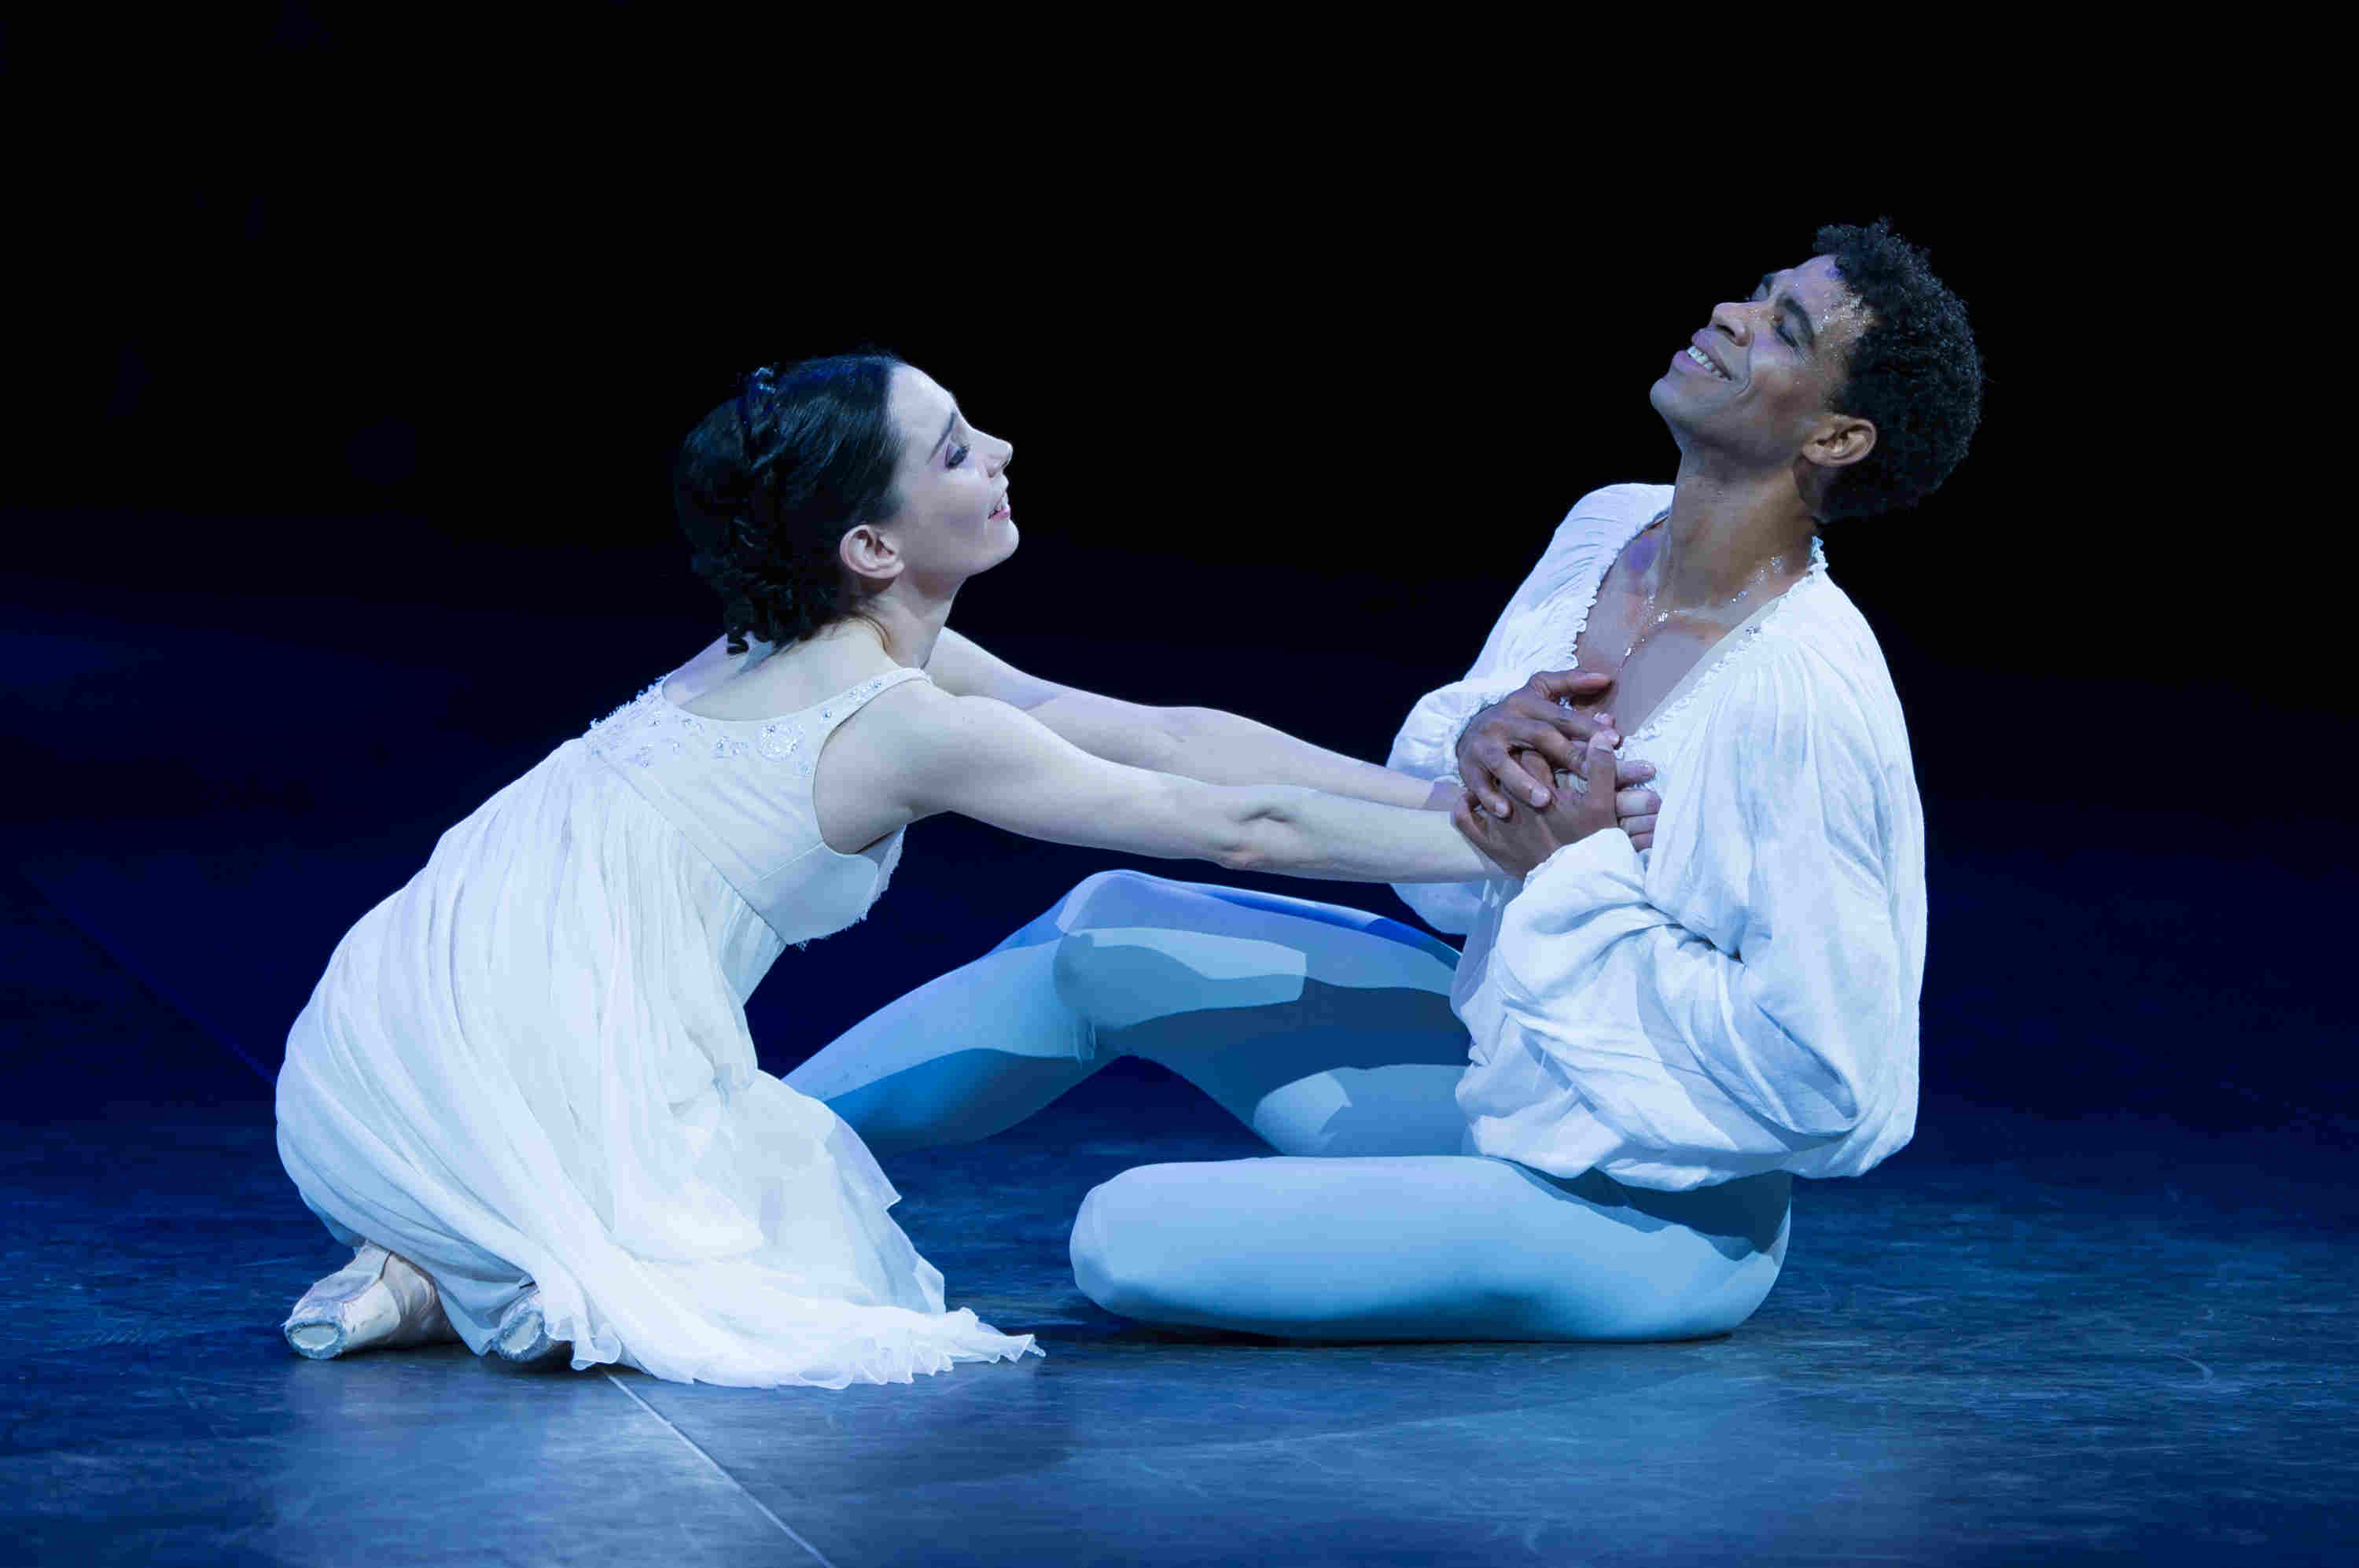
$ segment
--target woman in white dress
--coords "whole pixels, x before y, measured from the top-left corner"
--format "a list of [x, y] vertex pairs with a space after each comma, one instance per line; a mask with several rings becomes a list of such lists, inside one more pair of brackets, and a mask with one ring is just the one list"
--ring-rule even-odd
[[[1016, 706], [988, 698], [975, 670], [1009, 671], [945, 628], [959, 587], [1016, 550], [1006, 474], [1013, 446], [969, 426], [944, 388], [900, 361], [864, 354], [758, 373], [684, 442], [677, 477], [681, 522], [723, 604], [727, 636], [532, 768], [443, 835], [426, 866], [343, 937], [290, 1034], [277, 1088], [278, 1149], [304, 1200], [356, 1257], [305, 1295], [284, 1327], [291, 1345], [310, 1357], [457, 1337], [479, 1353], [525, 1364], [626, 1365], [669, 1379], [753, 1386], [901, 1381], [966, 1360], [1016, 1358], [1035, 1347], [944, 1306], [942, 1282], [886, 1213], [897, 1195], [859, 1138], [828, 1107], [758, 1070], [742, 1003], [783, 952], [859, 920], [885, 887], [909, 822], [949, 811], [1054, 842], [1343, 881], [1461, 883], [1499, 874], [1440, 811], [1413, 809], [1426, 785], [1333, 757], [1362, 800], [1300, 787], [1209, 783], [1093, 754]], [[1587, 808], [1614, 820], [1614, 754], [1601, 736]]]

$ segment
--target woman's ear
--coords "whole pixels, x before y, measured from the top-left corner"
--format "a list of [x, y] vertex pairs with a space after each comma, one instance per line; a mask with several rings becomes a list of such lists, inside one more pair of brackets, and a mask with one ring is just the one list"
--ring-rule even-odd
[[860, 578], [890, 582], [898, 576], [904, 566], [903, 559], [894, 542], [869, 524], [862, 523], [848, 530], [840, 541], [839, 558], [843, 567]]

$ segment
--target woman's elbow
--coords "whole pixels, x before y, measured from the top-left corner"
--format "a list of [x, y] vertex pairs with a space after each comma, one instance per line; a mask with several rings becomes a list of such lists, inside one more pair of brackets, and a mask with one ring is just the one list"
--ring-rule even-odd
[[[1285, 872], [1296, 859], [1286, 848], [1292, 833], [1279, 789], [1251, 791], [1252, 799], [1239, 799], [1224, 811], [1215, 831], [1213, 860], [1224, 869], [1240, 872]], [[1241, 790], [1233, 792], [1241, 798], [1248, 792]]]
[[1250, 822], [1225, 825], [1214, 846], [1211, 860], [1224, 870], [1234, 872], [1256, 872], [1274, 869], [1274, 862], [1269, 846], [1262, 842]]

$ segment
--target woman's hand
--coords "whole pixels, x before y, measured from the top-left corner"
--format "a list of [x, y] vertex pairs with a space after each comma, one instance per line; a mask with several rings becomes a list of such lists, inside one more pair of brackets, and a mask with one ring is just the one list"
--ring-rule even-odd
[[1577, 773], [1564, 775], [1561, 787], [1553, 791], [1549, 807], [1502, 819], [1473, 808], [1472, 793], [1461, 799], [1452, 814], [1453, 823], [1474, 847], [1510, 875], [1521, 878], [1562, 847], [1618, 825], [1616, 779], [1618, 735], [1601, 729], [1590, 737]]
[[[1661, 803], [1658, 796], [1652, 790], [1625, 787], [1616, 795], [1616, 824], [1629, 836], [1636, 850], [1646, 850], [1651, 846]], [[1631, 767], [1644, 768], [1650, 777], [1654, 770], [1651, 765], [1641, 762], [1618, 764], [1618, 774], [1626, 774]]]

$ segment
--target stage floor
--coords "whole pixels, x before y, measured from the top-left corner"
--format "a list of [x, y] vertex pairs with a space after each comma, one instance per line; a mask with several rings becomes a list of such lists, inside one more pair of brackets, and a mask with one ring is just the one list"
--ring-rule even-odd
[[[1048, 1356], [884, 1388], [754, 1391], [669, 1385], [633, 1374], [507, 1375], [453, 1348], [304, 1362], [276, 1331], [299, 1292], [344, 1258], [296, 1198], [273, 1152], [266, 1081], [285, 1029], [343, 927], [409, 875], [442, 830], [571, 730], [532, 731], [492, 670], [514, 659], [515, 615], [340, 606], [335, 656], [310, 615], [221, 614], [236, 630], [193, 629], [178, 597], [136, 602], [28, 589], [9, 651], [26, 783], [45, 792], [0, 876], [0, 976], [11, 1043], [0, 1167], [0, 1563], [397, 1564], [1287, 1564], [2345, 1563], [2359, 1559], [2352, 1288], [2354, 1104], [2341, 882], [2356, 852], [2347, 828], [2262, 822], [2249, 833], [2083, 810], [2145, 797], [2081, 779], [2060, 830], [2013, 795], [1928, 800], [1939, 831], [1919, 1138], [1861, 1181], [1798, 1183], [1789, 1263], [1760, 1313], [1729, 1338], [1673, 1345], [1291, 1345], [1127, 1325], [1078, 1296], [1066, 1262], [1067, 1225], [1085, 1190], [1131, 1164], [1255, 1155], [1257, 1143], [1181, 1083], [1120, 1062], [1035, 1121], [984, 1144], [890, 1160], [904, 1225], [962, 1304], [1005, 1330], [1037, 1332]], [[750, 1007], [757, 1041], [810, 1049], [902, 987], [973, 956], [1107, 857], [929, 822], [880, 914], [820, 950], [838, 988], [766, 987]], [[581, 623], [546, 633], [577, 668], [577, 729], [651, 676], [679, 631]], [[2178, 1105], [2185, 1114], [2044, 1119], [1942, 1096], [1971, 1083], [2020, 1103]], [[1415, 674], [1372, 676], [1368, 735]], [[1245, 649], [1204, 691], [1246, 691], [1261, 656]], [[1930, 759], [1953, 729], [1923, 724]]]
[[1908, 1150], [1861, 1181], [1799, 1183], [1788, 1269], [1759, 1314], [1731, 1337], [1669, 1345], [1315, 1345], [1152, 1331], [1106, 1316], [1076, 1292], [1065, 1259], [1066, 1225], [1087, 1187], [1142, 1161], [1249, 1157], [1257, 1145], [1179, 1081], [1122, 1063], [1030, 1124], [986, 1143], [895, 1160], [901, 1220], [962, 1304], [1005, 1330], [1038, 1333], [1048, 1355], [889, 1387], [757, 1391], [671, 1385], [632, 1373], [514, 1374], [449, 1347], [309, 1363], [289, 1353], [276, 1328], [304, 1285], [342, 1260], [279, 1172], [261, 1083], [16, 878], [7, 913], [19, 1051], [128, 1064], [98, 1119], [60, 1121], [16, 1105], [0, 1164], [0, 1356], [6, 1362], [0, 1561], [77, 1564], [1327, 1564], [2320, 1563], [2352, 1561], [2354, 1347], [2348, 1153], [2316, 1142], [2234, 1147], [2155, 1123], [2056, 1123], [1930, 1101], [1925, 1113], [1989, 1152], [1973, 1164]]

